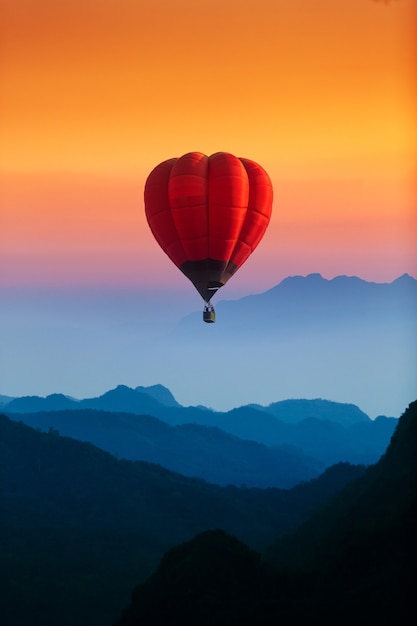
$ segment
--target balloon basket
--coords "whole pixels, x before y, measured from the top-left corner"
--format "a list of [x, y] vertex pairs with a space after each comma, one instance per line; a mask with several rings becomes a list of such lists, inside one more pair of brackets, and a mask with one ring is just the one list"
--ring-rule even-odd
[[209, 304], [205, 304], [207, 305], [204, 307], [203, 316], [203, 321], [207, 323], [213, 323], [216, 321], [216, 317], [215, 312], [213, 305]]

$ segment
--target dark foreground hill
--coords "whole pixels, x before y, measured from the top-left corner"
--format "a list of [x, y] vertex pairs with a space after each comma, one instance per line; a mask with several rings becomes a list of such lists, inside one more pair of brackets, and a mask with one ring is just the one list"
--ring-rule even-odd
[[262, 562], [259, 555], [234, 537], [218, 529], [200, 534], [191, 541], [176, 547], [165, 554], [157, 571], [148, 581], [134, 590], [130, 607], [123, 614], [114, 626], [189, 626], [197, 624], [201, 626], [220, 626], [241, 625], [253, 626], [266, 623], [265, 616], [274, 593], [276, 579], [273, 571]]
[[282, 538], [265, 553], [266, 561], [236, 539], [221, 532], [205, 533], [167, 553], [153, 576], [134, 590], [130, 607], [122, 615], [116, 626], [185, 626], [197, 624], [207, 626], [268, 624], [292, 625], [322, 624], [389, 626], [396, 624], [411, 626], [417, 620], [417, 601], [415, 590], [417, 567], [416, 531], [417, 513], [417, 402], [414, 402], [401, 418], [388, 450], [381, 460], [329, 501], [325, 508], [316, 514], [291, 535]]
[[220, 528], [256, 549], [264, 549], [276, 536], [296, 527], [351, 480], [364, 472], [364, 468], [343, 464], [337, 465], [312, 482], [302, 484], [290, 490], [221, 487], [185, 477], [149, 463], [120, 460], [90, 444], [59, 436], [55, 430], [43, 433], [0, 415], [0, 613], [2, 623], [9, 625], [60, 626], [104, 626], [117, 617], [128, 603], [131, 588], [149, 576], [166, 550], [206, 530]]

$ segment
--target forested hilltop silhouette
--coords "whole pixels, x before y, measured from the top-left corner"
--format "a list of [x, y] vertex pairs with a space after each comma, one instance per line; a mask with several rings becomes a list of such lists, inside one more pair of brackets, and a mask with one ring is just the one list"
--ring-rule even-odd
[[264, 552], [264, 559], [237, 540], [221, 531], [204, 533], [167, 553], [153, 576], [133, 592], [131, 604], [116, 623], [117, 626], [172, 626], [197, 624], [207, 626], [269, 624], [300, 625], [316, 623], [330, 626], [334, 624], [411, 625], [417, 622], [417, 602], [415, 591], [417, 560], [416, 525], [417, 519], [417, 402], [413, 402], [401, 418], [388, 448], [379, 462], [350, 484], [293, 533], [281, 539]]
[[276, 537], [299, 525], [351, 480], [363, 474], [366, 468], [343, 463], [336, 465], [311, 482], [303, 483], [289, 490], [224, 487], [185, 477], [150, 463], [120, 460], [92, 445], [61, 436], [52, 427], [47, 434], [0, 415], [0, 611], [2, 623], [9, 625], [64, 626], [104, 626], [111, 623], [128, 603], [131, 588], [151, 575], [166, 550], [206, 530], [220, 528], [257, 550], [262, 550]]

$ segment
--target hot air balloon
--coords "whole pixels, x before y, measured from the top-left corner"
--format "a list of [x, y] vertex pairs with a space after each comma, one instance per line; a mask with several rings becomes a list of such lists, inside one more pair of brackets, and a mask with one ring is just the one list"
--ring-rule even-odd
[[261, 166], [247, 158], [238, 158], [226, 152], [220, 152], [207, 156], [199, 152], [190, 152], [178, 158], [168, 159], [154, 168], [146, 180], [144, 196], [147, 221], [156, 240], [171, 260], [193, 284], [205, 302], [203, 318], [207, 322], [215, 322], [215, 315], [211, 298], [226, 283], [248, 258], [263, 237], [271, 216], [273, 192], [269, 176]]

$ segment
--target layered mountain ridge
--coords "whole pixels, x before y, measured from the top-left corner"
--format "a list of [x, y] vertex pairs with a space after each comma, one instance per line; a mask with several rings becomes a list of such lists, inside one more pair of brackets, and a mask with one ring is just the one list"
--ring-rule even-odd
[[44, 398], [30, 396], [12, 399], [2, 407], [4, 412], [14, 419], [45, 431], [54, 429], [65, 435], [90, 442], [122, 458], [158, 463], [174, 471], [224, 485], [231, 484], [264, 487], [290, 487], [303, 480], [309, 480], [331, 465], [340, 461], [364, 464], [374, 463], [385, 450], [397, 422], [395, 418], [379, 417], [373, 421], [355, 405], [331, 402], [324, 400], [290, 400], [273, 403], [267, 406], [251, 405], [240, 407], [224, 413], [211, 410], [205, 407], [181, 407], [169, 390], [161, 385], [131, 388], [120, 385], [98, 397], [78, 400], [59, 394], [52, 394]]

